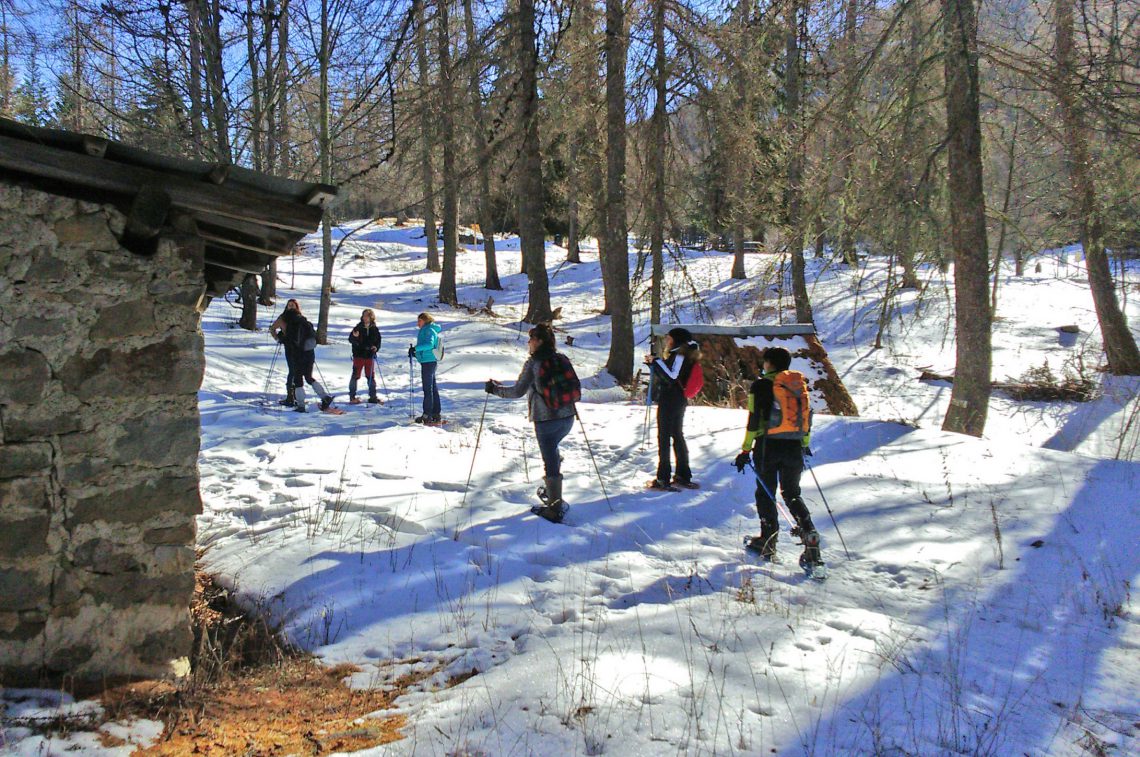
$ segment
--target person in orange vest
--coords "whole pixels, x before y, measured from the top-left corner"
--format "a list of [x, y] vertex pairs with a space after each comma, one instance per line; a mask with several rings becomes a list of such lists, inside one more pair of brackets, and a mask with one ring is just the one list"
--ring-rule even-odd
[[800, 480], [804, 467], [804, 455], [810, 441], [811, 413], [806, 381], [802, 373], [790, 370], [791, 356], [786, 348], [769, 346], [762, 353], [763, 374], [751, 384], [748, 396], [748, 421], [742, 450], [734, 462], [741, 473], [752, 459], [757, 473], [755, 500], [762, 531], [747, 543], [748, 548], [769, 559], [775, 556], [779, 530], [779, 520], [775, 495], [777, 483], [784, 501], [796, 522], [792, 534], [800, 537], [805, 547], [801, 560], [816, 566], [821, 563], [820, 540], [809, 511], [801, 496]]

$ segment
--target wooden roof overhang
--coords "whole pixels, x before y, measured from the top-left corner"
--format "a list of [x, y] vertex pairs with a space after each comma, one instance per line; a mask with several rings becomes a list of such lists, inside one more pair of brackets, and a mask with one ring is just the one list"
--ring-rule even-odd
[[336, 187], [284, 179], [228, 164], [212, 164], [158, 154], [99, 137], [26, 125], [0, 117], [0, 177], [21, 181], [54, 193], [117, 206], [127, 215], [127, 226], [120, 240], [130, 250], [147, 255], [164, 227], [173, 227], [196, 235], [205, 242], [205, 278], [207, 294], [218, 297], [248, 273], [262, 273], [274, 258], [290, 253], [297, 240], [317, 229], [326, 203], [336, 195]]

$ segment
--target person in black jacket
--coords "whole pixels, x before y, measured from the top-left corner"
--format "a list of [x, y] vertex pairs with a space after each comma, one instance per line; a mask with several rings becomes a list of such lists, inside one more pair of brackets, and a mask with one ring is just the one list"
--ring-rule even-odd
[[285, 314], [290, 311], [301, 312], [299, 302], [292, 298], [287, 301], [284, 311], [269, 328], [271, 334], [282, 347], [284, 352], [287, 368], [286, 385], [287, 393], [285, 398], [278, 403], [290, 407], [295, 407], [295, 394], [294, 383], [297, 352], [294, 340], [286, 340], [285, 335], [286, 324]]
[[291, 395], [294, 400], [294, 409], [298, 412], [306, 412], [304, 383], [307, 382], [316, 392], [320, 399], [320, 410], [325, 411], [330, 408], [333, 398], [325, 389], [323, 385], [312, 376], [315, 365], [316, 331], [310, 322], [301, 314], [299, 306], [292, 308], [288, 306], [271, 328], [276, 339], [285, 347], [287, 358], [292, 353], [290, 380]]
[[[659, 460], [656, 477], [647, 485], [654, 489], [667, 489], [671, 486], [694, 488], [698, 487], [692, 480], [687, 444], [682, 430], [687, 403], [684, 387], [696, 361], [697, 345], [688, 329], [677, 327], [668, 332], [665, 341], [666, 355], [660, 358], [652, 354], [645, 356], [645, 362], [653, 372], [654, 392], [658, 402], [657, 417]], [[672, 480], [671, 453], [676, 456], [676, 472]]]
[[350, 404], [359, 404], [356, 394], [358, 380], [362, 370], [366, 377], [369, 390], [369, 403], [375, 404], [381, 402], [376, 393], [375, 370], [375, 360], [382, 341], [381, 335], [375, 321], [375, 317], [372, 309], [364, 309], [360, 321], [350, 333], [349, 340], [352, 350], [352, 370], [349, 386]]
[[779, 517], [775, 499], [777, 486], [796, 524], [793, 534], [800, 536], [805, 548], [803, 558], [814, 564], [821, 563], [820, 538], [809, 511], [801, 496], [801, 476], [805, 466], [804, 456], [810, 442], [810, 434], [791, 428], [787, 422], [778, 420], [773, 408], [777, 403], [775, 381], [778, 375], [790, 369], [791, 356], [787, 348], [769, 347], [762, 352], [762, 375], [753, 382], [748, 393], [748, 418], [744, 442], [734, 464], [741, 473], [752, 459], [758, 478], [755, 497], [756, 509], [760, 519], [761, 533], [749, 541], [748, 548], [767, 558], [775, 557], [779, 528]]

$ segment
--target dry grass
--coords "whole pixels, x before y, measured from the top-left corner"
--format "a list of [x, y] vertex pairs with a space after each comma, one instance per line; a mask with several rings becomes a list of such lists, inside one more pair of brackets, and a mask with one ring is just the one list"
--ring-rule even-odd
[[[347, 664], [329, 668], [285, 642], [269, 613], [243, 610], [209, 575], [199, 571], [191, 609], [196, 637], [191, 676], [179, 684], [151, 681], [128, 683], [105, 691], [101, 698], [108, 720], [150, 719], [164, 723], [163, 734], [152, 747], [135, 752], [141, 755], [221, 755], [244, 754], [273, 755], [322, 755], [371, 747], [402, 739], [404, 716], [366, 717], [391, 707], [394, 700], [435, 671], [401, 679], [385, 690], [355, 690], [344, 684], [345, 677], [359, 669]], [[106, 746], [122, 745], [112, 737], [103, 735]]]

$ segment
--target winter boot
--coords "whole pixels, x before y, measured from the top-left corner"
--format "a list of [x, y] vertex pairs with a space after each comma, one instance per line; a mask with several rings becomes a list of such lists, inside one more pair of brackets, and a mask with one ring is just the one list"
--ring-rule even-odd
[[800, 538], [804, 547], [804, 550], [799, 559], [799, 563], [803, 568], [807, 569], [811, 567], [823, 564], [820, 546], [820, 537], [817, 531], [813, 529], [809, 531], [803, 531], [801, 526]]
[[544, 485], [538, 488], [536, 493], [544, 505], [546, 506], [560, 502], [562, 498], [562, 484], [563, 480], [562, 476], [543, 477]]
[[543, 504], [532, 508], [533, 513], [553, 523], [560, 523], [569, 508], [562, 499], [562, 487], [563, 479], [561, 475], [551, 477], [544, 477], [544, 486], [538, 488], [537, 493]]
[[284, 399], [280, 400], [278, 404], [288, 407], [293, 407], [295, 404], [295, 391], [293, 387], [288, 387], [286, 396]]
[[350, 394], [349, 403], [353, 405], [360, 404], [361, 400], [357, 398], [354, 394]]
[[330, 395], [326, 395], [321, 399], [320, 406], [320, 410], [324, 411], [328, 410], [331, 405], [333, 401], [333, 397]]
[[381, 401], [375, 393], [372, 393], [367, 400], [369, 404], [379, 404]]
[[778, 524], [765, 519], [761, 519], [761, 534], [751, 538], [746, 546], [750, 550], [757, 553], [764, 558], [770, 560], [775, 558], [778, 539]]

